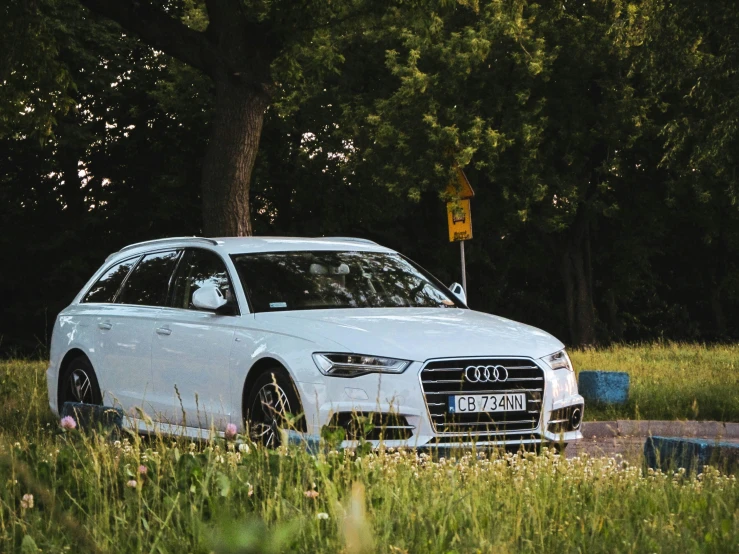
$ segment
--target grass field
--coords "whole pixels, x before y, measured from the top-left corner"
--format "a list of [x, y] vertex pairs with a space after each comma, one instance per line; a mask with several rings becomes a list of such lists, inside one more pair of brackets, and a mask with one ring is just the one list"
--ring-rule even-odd
[[629, 372], [631, 381], [629, 402], [624, 406], [616, 408], [600, 408], [586, 404], [585, 415], [586, 420], [639, 419], [688, 419], [730, 421], [739, 422], [739, 345], [712, 346], [676, 344], [634, 346], [617, 346], [605, 349], [570, 352], [576, 371], [591, 369]]
[[[428, 459], [415, 453], [380, 451], [367, 455], [331, 452], [312, 457], [298, 450], [272, 452], [217, 440], [201, 444], [163, 438], [122, 437], [118, 440], [61, 429], [48, 411], [42, 362], [0, 362], [0, 552], [268, 552], [291, 551], [316, 552], [739, 552], [739, 488], [735, 478], [708, 469], [700, 477], [646, 472], [616, 459], [564, 459], [550, 452], [540, 456], [487, 453], [452, 461]], [[700, 418], [703, 403], [722, 402], [722, 414], [736, 414], [736, 380], [732, 357], [738, 349], [660, 346], [574, 353], [575, 364], [580, 368], [629, 369], [634, 378], [633, 403], [622, 413], [657, 414], [688, 417], [696, 399]], [[670, 397], [684, 408], [671, 411]], [[699, 367], [695, 379], [688, 368]], [[720, 390], [711, 392], [706, 380]], [[657, 393], [652, 404], [649, 391]]]

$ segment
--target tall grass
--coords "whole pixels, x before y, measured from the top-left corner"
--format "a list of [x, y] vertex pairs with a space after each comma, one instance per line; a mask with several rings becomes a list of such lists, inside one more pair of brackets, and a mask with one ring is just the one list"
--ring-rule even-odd
[[414, 452], [380, 450], [370, 454], [327, 451], [313, 457], [296, 448], [272, 452], [250, 445], [240, 446], [217, 439], [197, 444], [181, 439], [125, 435], [117, 438], [62, 430], [48, 412], [42, 363], [15, 361], [0, 364], [0, 552], [228, 552], [306, 551], [311, 552], [735, 552], [739, 551], [739, 489], [734, 478], [709, 469], [699, 477], [645, 472], [618, 459], [563, 458], [551, 451], [540, 456], [476, 452], [454, 460], [436, 459]]
[[[0, 493], [0, 548], [7, 552], [19, 547], [26, 535], [46, 552], [82, 545], [87, 549], [108, 552], [201, 552], [234, 550], [238, 543], [264, 549], [276, 541], [291, 549], [308, 552], [339, 551], [351, 542], [353, 551], [410, 552], [490, 551], [569, 552], [696, 551], [735, 552], [739, 547], [739, 496], [735, 479], [708, 470], [699, 480], [661, 474], [642, 476], [642, 470], [614, 460], [563, 459], [556, 455], [467, 455], [456, 461], [434, 461], [411, 452], [381, 452], [358, 457], [348, 453], [326, 453], [313, 458], [300, 451], [267, 452], [256, 448], [243, 453], [217, 441], [191, 449], [182, 444], [159, 440], [150, 445], [135, 439], [110, 444], [99, 437], [84, 438], [75, 431], [49, 440], [46, 444], [26, 443], [3, 451], [11, 463], [2, 470], [8, 486]], [[23, 494], [33, 493], [37, 503], [30, 509], [21, 508]], [[266, 545], [258, 520], [271, 529]]]
[[609, 348], [574, 351], [571, 356], [577, 372], [588, 369], [628, 372], [631, 380], [629, 402], [623, 406], [606, 408], [586, 405], [586, 419], [689, 419], [731, 421], [739, 422], [739, 345], [723, 345], [711, 346], [687, 344], [666, 343], [637, 346], [614, 346]]

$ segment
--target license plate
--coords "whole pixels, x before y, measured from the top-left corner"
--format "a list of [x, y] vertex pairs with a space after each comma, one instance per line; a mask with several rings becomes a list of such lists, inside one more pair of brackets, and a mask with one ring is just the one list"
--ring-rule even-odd
[[491, 412], [524, 411], [526, 408], [526, 393], [516, 393], [514, 394], [492, 394], [470, 395], [457, 395], [449, 397], [449, 413], [484, 413]]

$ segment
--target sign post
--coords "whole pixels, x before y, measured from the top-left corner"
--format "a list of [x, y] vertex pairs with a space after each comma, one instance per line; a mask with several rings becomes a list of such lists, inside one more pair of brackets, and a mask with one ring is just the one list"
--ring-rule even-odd
[[458, 168], [457, 173], [457, 184], [451, 183], [447, 189], [447, 193], [459, 199], [447, 202], [447, 216], [450, 242], [460, 242], [460, 247], [462, 278], [462, 286], [467, 297], [466, 268], [464, 241], [472, 238], [471, 206], [470, 199], [475, 195], [466, 176], [462, 170]]
[[465, 293], [465, 297], [467, 297], [466, 269], [465, 253], [464, 244], [464, 240], [460, 241], [461, 266], [462, 276], [462, 286]]

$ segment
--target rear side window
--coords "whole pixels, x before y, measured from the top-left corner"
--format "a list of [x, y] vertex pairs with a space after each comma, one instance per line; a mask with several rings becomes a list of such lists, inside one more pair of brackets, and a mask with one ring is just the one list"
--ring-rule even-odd
[[138, 305], [157, 306], [165, 306], [170, 278], [174, 269], [179, 253], [178, 251], [165, 251], [146, 255], [137, 265], [125, 283], [123, 289], [117, 299], [117, 303]]
[[109, 268], [92, 286], [84, 297], [82, 302], [89, 303], [112, 303], [118, 290], [132, 267], [138, 259], [138, 256], [118, 263]]
[[225, 298], [231, 302], [235, 301], [231, 282], [224, 261], [215, 253], [200, 249], [192, 249], [187, 251], [178, 270], [174, 285], [172, 306], [177, 308], [196, 309], [192, 304], [192, 294], [204, 285], [213, 285], [219, 288]]

